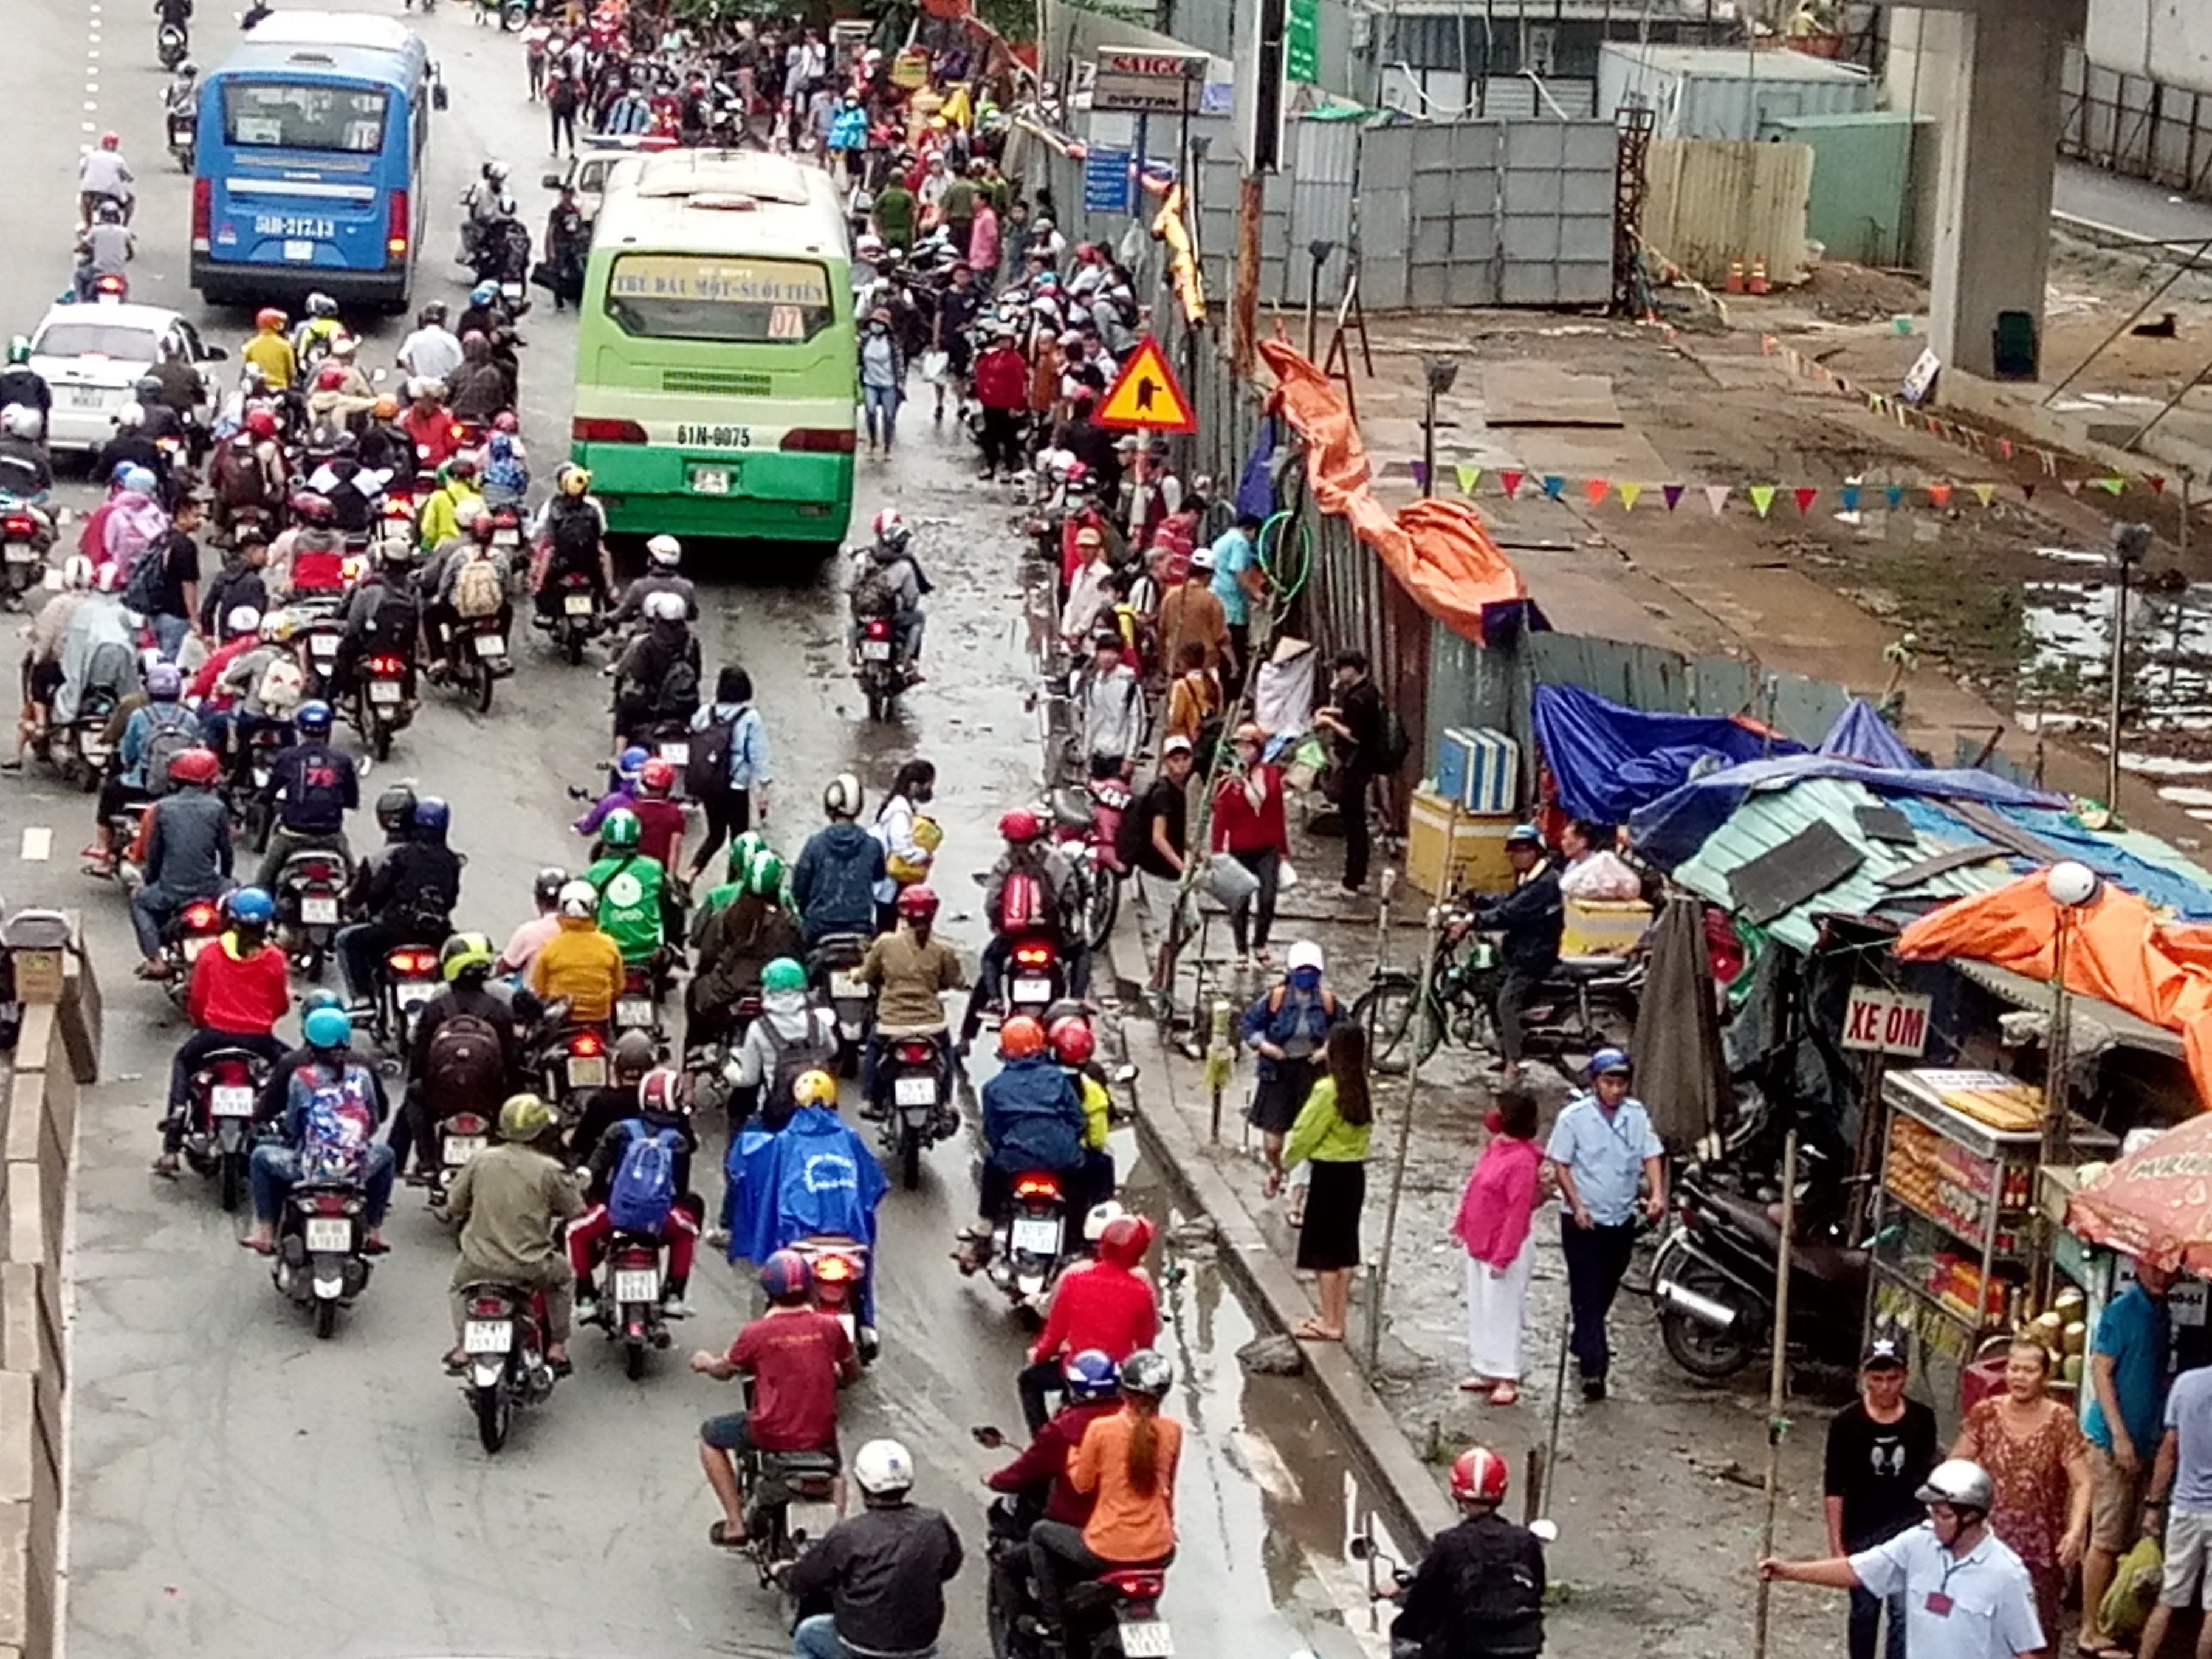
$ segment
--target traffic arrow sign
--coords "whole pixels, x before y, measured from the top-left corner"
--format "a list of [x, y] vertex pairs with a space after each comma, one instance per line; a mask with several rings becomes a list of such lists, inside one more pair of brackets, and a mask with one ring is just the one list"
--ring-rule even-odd
[[1091, 418], [1100, 427], [1194, 434], [1198, 428], [1194, 410], [1155, 337], [1144, 336]]

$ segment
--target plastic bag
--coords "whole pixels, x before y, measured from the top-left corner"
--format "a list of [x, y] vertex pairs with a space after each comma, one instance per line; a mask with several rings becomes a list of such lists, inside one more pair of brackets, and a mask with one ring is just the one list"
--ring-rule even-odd
[[2118, 1559], [2111, 1585], [2100, 1605], [2099, 1621], [2107, 1635], [2124, 1644], [2130, 1644], [2142, 1629], [2158, 1594], [2163, 1571], [2162, 1553], [2158, 1540], [2146, 1535]]
[[1299, 879], [1298, 874], [1289, 858], [1281, 858], [1278, 864], [1277, 888], [1279, 894], [1290, 891], [1297, 886]]
[[942, 349], [933, 349], [924, 352], [921, 362], [921, 374], [926, 383], [934, 385], [941, 383], [945, 380], [949, 365], [949, 354]]
[[1258, 877], [1224, 850], [1210, 855], [1201, 884], [1205, 890], [1218, 902], [1232, 910], [1257, 895], [1260, 884]]

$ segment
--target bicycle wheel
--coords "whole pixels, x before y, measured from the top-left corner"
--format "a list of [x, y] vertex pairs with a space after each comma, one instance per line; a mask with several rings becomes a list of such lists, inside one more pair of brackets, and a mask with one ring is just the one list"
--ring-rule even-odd
[[1369, 1039], [1370, 1066], [1380, 1074], [1401, 1074], [1433, 1054], [1443, 1035], [1441, 1014], [1432, 999], [1425, 1008], [1419, 1008], [1419, 984], [1410, 978], [1395, 977], [1374, 984], [1352, 1005], [1352, 1016], [1365, 1028]]

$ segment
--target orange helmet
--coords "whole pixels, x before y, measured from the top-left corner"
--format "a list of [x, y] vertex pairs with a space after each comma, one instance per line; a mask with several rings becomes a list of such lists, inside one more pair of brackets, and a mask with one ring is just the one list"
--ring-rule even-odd
[[269, 307], [258, 311], [255, 320], [257, 328], [264, 330], [282, 330], [288, 320], [286, 313], [273, 307]]
[[1000, 1034], [1000, 1048], [1002, 1056], [1008, 1059], [1030, 1058], [1042, 1054], [1047, 1048], [1047, 1035], [1042, 1024], [1032, 1016], [1018, 1015], [1005, 1020]]

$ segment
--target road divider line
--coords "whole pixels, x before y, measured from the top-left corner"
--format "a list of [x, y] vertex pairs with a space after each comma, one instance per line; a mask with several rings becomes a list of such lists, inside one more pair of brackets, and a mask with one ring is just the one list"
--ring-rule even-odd
[[27, 826], [22, 832], [20, 857], [25, 862], [40, 862], [50, 860], [53, 836], [52, 828], [46, 826]]

